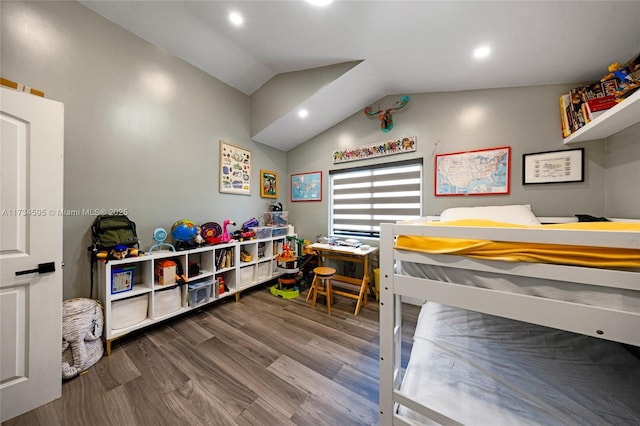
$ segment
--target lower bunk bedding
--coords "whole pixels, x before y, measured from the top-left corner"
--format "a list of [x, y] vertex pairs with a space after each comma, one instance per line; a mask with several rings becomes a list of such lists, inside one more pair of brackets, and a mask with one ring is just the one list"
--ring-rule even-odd
[[[411, 356], [400, 391], [414, 400], [462, 424], [477, 425], [571, 425], [640, 424], [640, 360], [623, 346], [614, 342], [443, 305], [428, 301], [422, 308], [417, 324]], [[420, 424], [436, 424], [408, 408], [400, 406], [397, 413]]]
[[[507, 226], [465, 223], [461, 228], [451, 223], [438, 226], [381, 225], [381, 424], [420, 424], [519, 425], [640, 425], [640, 241], [639, 226], [636, 222], [627, 229], [584, 229], [575, 225], [521, 231]], [[429, 300], [421, 309], [409, 362], [403, 375], [398, 363], [401, 322], [401, 296]], [[527, 242], [526, 251], [502, 246], [503, 241]]]

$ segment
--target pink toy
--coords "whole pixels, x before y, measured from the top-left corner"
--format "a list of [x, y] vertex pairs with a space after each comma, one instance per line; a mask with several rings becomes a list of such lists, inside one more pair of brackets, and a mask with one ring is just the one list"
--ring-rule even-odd
[[230, 225], [230, 224], [235, 226], [235, 222], [227, 219], [228, 220], [224, 220], [223, 225], [223, 233], [220, 242], [223, 243], [229, 242], [231, 239], [228, 230], [228, 225]]

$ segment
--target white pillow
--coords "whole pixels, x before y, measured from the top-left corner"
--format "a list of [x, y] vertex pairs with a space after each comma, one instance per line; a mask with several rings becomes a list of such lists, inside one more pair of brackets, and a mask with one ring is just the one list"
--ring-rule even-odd
[[521, 225], [540, 225], [539, 221], [533, 213], [530, 205], [508, 205], [504, 206], [463, 207], [445, 209], [440, 216], [440, 221], [443, 222], [466, 219], [482, 219]]

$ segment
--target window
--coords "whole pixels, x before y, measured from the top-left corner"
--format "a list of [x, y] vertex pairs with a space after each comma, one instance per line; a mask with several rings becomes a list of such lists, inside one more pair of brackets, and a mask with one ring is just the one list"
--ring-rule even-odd
[[330, 234], [337, 236], [368, 237], [379, 238], [380, 223], [411, 219], [421, 216], [422, 172], [422, 159], [414, 159], [405, 161], [340, 170], [330, 171]]

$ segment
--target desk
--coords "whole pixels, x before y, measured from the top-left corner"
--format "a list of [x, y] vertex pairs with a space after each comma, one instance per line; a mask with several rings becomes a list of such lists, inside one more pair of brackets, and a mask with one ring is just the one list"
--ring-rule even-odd
[[363, 264], [363, 278], [358, 278], [348, 277], [340, 275], [335, 275], [333, 279], [334, 280], [355, 285], [359, 287], [358, 293], [356, 294], [334, 289], [332, 293], [357, 300], [357, 303], [354, 315], [358, 315], [362, 307], [367, 305], [367, 287], [375, 297], [375, 290], [370, 286], [371, 279], [369, 275], [369, 255], [379, 249], [376, 247], [371, 247], [367, 249], [363, 249], [344, 246], [338, 246], [326, 244], [315, 243], [308, 246], [317, 252], [320, 259], [320, 266], [325, 266], [325, 259], [330, 259]]

